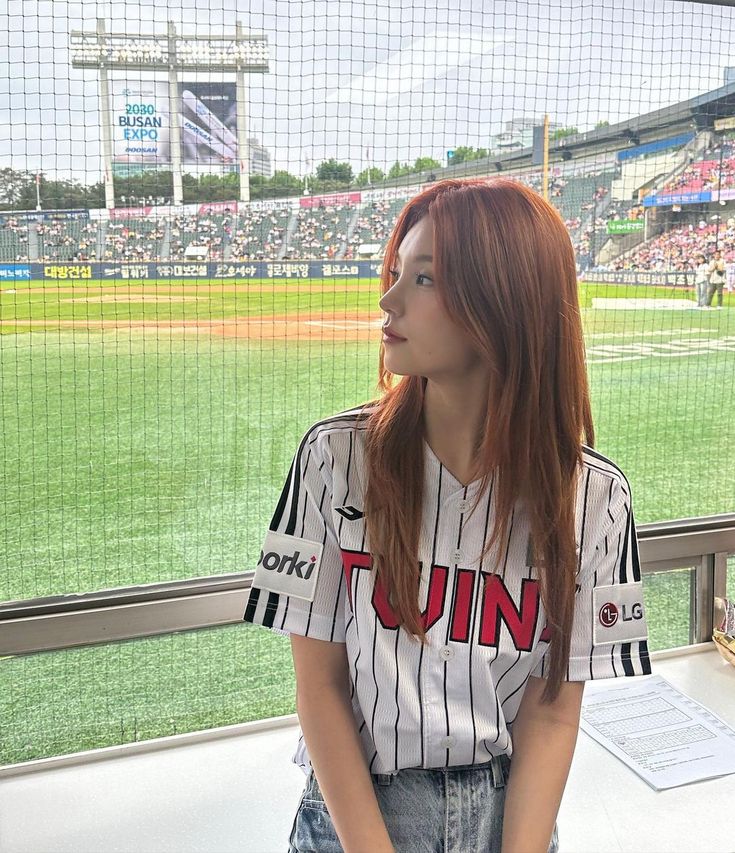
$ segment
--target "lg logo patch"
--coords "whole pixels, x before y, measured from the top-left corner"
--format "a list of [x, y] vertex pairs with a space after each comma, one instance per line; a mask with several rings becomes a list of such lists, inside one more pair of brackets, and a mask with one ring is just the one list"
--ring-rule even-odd
[[611, 628], [617, 623], [619, 618], [624, 622], [629, 622], [635, 620], [639, 620], [643, 618], [643, 609], [641, 603], [635, 603], [630, 606], [629, 612], [625, 604], [619, 609], [613, 602], [607, 602], [600, 608], [599, 615], [599, 620], [602, 625], [607, 628]]
[[604, 604], [599, 613], [599, 618], [602, 625], [606, 627], [611, 627], [616, 624], [618, 617], [618, 608], [612, 603], [609, 602]]

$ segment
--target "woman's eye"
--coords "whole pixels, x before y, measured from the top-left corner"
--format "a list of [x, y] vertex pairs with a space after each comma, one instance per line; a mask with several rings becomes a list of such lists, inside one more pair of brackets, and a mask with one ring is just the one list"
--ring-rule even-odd
[[[416, 279], [417, 284], [426, 284], [424, 283], [432, 284], [431, 279], [427, 275], [423, 274], [417, 274]], [[389, 269], [389, 275], [394, 278], [398, 277], [400, 273], [395, 269]]]

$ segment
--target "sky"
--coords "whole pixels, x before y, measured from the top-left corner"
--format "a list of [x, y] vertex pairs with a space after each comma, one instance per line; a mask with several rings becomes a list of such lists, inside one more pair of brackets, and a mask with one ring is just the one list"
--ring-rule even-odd
[[97, 17], [103, 17], [108, 31], [132, 34], [162, 32], [170, 20], [183, 35], [232, 33], [237, 19], [248, 29], [267, 35], [271, 71], [250, 77], [248, 136], [256, 136], [270, 150], [274, 167], [300, 175], [329, 157], [350, 161], [356, 174], [370, 162], [386, 170], [394, 161], [412, 162], [419, 156], [431, 156], [444, 163], [447, 151], [461, 145], [488, 147], [491, 136], [513, 117], [540, 117], [547, 111], [551, 120], [586, 131], [602, 119], [614, 123], [722, 86], [724, 67], [735, 63], [733, 7], [663, 0], [415, 0], [410, 5], [387, 0], [124, 0], [112, 3], [89, 0], [0, 0], [0, 167], [43, 171], [50, 177], [74, 177], [86, 183], [100, 180], [102, 172], [97, 71], [71, 68], [68, 45], [71, 30], [95, 30]]

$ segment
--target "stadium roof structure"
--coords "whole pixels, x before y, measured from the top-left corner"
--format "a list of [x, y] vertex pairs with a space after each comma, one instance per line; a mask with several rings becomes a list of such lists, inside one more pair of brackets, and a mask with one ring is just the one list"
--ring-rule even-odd
[[70, 49], [73, 67], [90, 67], [97, 68], [103, 65], [111, 69], [152, 69], [167, 70], [173, 65], [185, 69], [212, 71], [230, 71], [265, 72], [269, 71], [267, 38], [264, 34], [238, 33], [232, 36], [180, 36], [175, 33], [130, 36], [124, 33], [109, 33], [99, 30], [95, 32], [72, 31], [70, 35]]
[[[549, 162], [566, 162], [581, 156], [588, 157], [614, 153], [649, 142], [654, 142], [688, 131], [699, 131], [713, 128], [716, 119], [735, 115], [735, 81], [716, 89], [679, 103], [610, 125], [551, 141], [549, 145]], [[424, 173], [419, 177], [422, 181], [441, 178], [483, 175], [493, 172], [517, 172], [533, 168], [533, 148], [529, 146], [512, 152], [465, 162]], [[382, 183], [386, 187], [405, 183], [406, 177]], [[407, 176], [416, 182], [417, 175]]]

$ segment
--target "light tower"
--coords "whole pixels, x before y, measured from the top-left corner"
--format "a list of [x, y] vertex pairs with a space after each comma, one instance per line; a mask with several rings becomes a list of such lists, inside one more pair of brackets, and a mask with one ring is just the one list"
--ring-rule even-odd
[[169, 22], [167, 35], [133, 36], [106, 32], [103, 19], [99, 18], [95, 32], [73, 31], [70, 36], [70, 49], [73, 68], [98, 68], [100, 82], [100, 103], [106, 208], [114, 208], [113, 160], [110, 98], [108, 72], [112, 70], [167, 71], [170, 126], [171, 168], [173, 176], [173, 203], [179, 205], [183, 202], [181, 132], [178, 118], [180, 106], [179, 71], [222, 72], [234, 73], [236, 81], [236, 119], [241, 201], [249, 201], [249, 161], [247, 120], [248, 100], [246, 74], [269, 72], [267, 36], [246, 33], [238, 20], [234, 36], [178, 36], [173, 23]]

